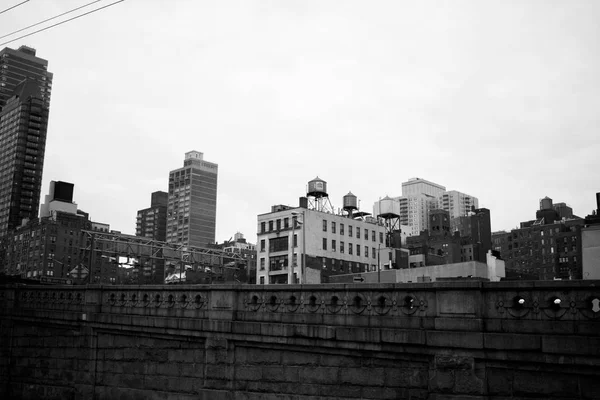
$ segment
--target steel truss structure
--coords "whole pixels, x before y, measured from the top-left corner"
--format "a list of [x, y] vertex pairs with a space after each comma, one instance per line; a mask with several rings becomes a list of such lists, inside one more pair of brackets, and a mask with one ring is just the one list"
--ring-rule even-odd
[[144, 260], [163, 260], [167, 263], [207, 266], [219, 266], [223, 267], [225, 263], [234, 262], [245, 262], [246, 258], [241, 254], [215, 249], [167, 243], [147, 238], [124, 234], [82, 230], [82, 234], [85, 239], [83, 250], [89, 255], [90, 265], [92, 258], [98, 255], [106, 257], [126, 257], [130, 259]]

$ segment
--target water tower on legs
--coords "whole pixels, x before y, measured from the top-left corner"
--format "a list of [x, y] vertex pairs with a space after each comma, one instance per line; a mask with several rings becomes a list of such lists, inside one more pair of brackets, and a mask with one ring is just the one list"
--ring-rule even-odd
[[386, 247], [395, 248], [401, 248], [400, 206], [399, 202], [387, 196], [379, 201], [376, 206], [376, 217], [383, 219], [386, 230]]
[[353, 218], [353, 214], [355, 210], [358, 210], [358, 203], [357, 198], [353, 193], [349, 192], [348, 194], [343, 197], [343, 209], [347, 214], [348, 218]]
[[316, 178], [308, 182], [308, 188], [307, 192], [308, 202], [308, 208], [313, 210], [330, 213], [334, 213], [333, 207], [329, 199], [327, 191], [327, 182], [321, 179], [317, 176]]

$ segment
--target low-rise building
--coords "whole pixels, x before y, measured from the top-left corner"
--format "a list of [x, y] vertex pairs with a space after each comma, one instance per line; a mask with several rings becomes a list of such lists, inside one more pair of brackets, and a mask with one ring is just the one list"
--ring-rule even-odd
[[257, 234], [257, 284], [275, 284], [298, 283], [305, 284], [326, 283], [332, 275], [375, 270], [378, 263], [378, 250], [385, 247], [385, 228], [381, 222], [374, 218], [359, 212], [350, 214], [334, 214], [304, 207], [279, 206], [272, 206], [271, 212], [258, 215]]

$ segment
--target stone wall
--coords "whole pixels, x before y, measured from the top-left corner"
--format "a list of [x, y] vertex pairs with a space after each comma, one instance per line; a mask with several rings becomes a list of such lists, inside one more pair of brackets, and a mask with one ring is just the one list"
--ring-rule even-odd
[[113, 399], [410, 399], [600, 399], [600, 281], [578, 282], [443, 282], [423, 284], [266, 286], [95, 286], [81, 287], [7, 286], [0, 288], [0, 398]]

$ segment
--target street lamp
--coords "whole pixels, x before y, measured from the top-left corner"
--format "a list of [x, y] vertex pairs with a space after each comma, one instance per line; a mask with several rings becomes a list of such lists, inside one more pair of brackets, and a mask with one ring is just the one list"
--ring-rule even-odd
[[[293, 262], [294, 246], [294, 239], [295, 229], [296, 223], [302, 225], [302, 249], [300, 267], [299, 280], [301, 284], [305, 283], [304, 273], [305, 267], [305, 225], [304, 223], [305, 215], [304, 211], [300, 212], [293, 212], [291, 213], [293, 217], [292, 220], [292, 260]], [[288, 282], [291, 282], [291, 277], [293, 274], [290, 269]], [[297, 216], [301, 215], [302, 219], [301, 221], [298, 221]]]

